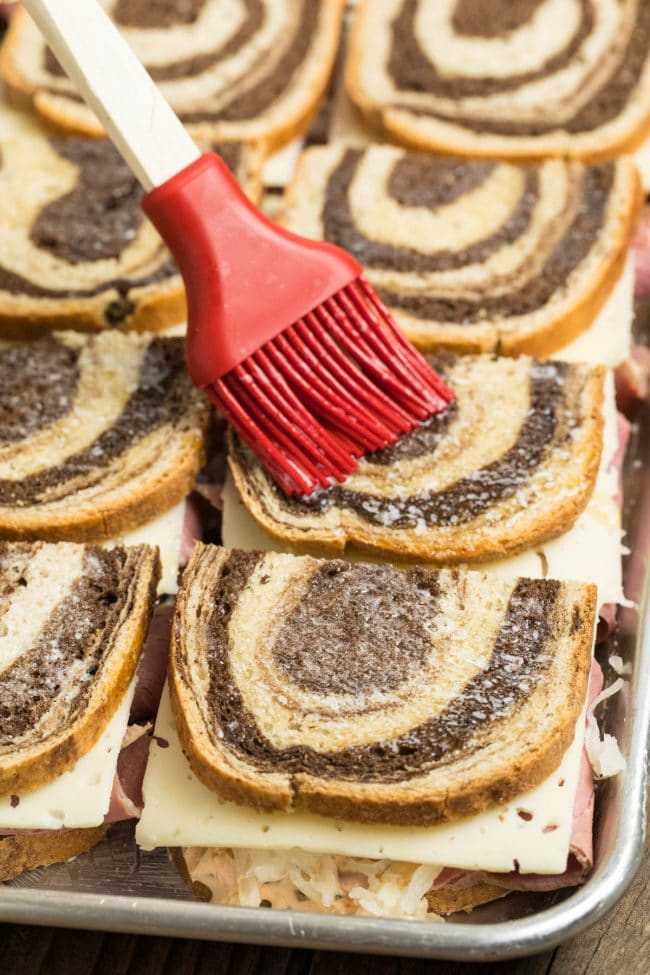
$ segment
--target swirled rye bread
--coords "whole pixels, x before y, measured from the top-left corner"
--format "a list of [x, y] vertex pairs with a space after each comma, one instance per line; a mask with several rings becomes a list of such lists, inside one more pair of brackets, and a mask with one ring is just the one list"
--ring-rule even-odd
[[204, 437], [210, 414], [208, 400], [192, 384], [184, 366], [183, 339], [111, 332], [88, 335], [64, 331], [0, 350], [0, 538], [84, 541], [107, 539], [140, 526], [181, 502], [191, 490], [203, 460]]
[[436, 361], [457, 396], [448, 409], [386, 449], [361, 459], [358, 470], [342, 484], [305, 498], [285, 496], [263, 470], [247, 447], [231, 433], [228, 461], [238, 490], [248, 510], [265, 530], [298, 550], [341, 552], [349, 544], [368, 550], [444, 563], [498, 559], [568, 531], [587, 504], [595, 484], [602, 448], [603, 370], [574, 364], [538, 361], [526, 358], [493, 360], [485, 356], [465, 356]]
[[472, 156], [535, 158], [558, 155], [600, 160], [637, 149], [650, 133], [650, 5], [644, 0], [422, 0], [363, 0], [359, 7], [351, 41], [346, 78], [349, 95], [369, 119], [396, 140], [412, 146]]
[[44, 831], [40, 833], [0, 835], [0, 884], [12, 879], [27, 871], [52, 864], [66, 862], [93, 848], [104, 838], [106, 829], [102, 826], [96, 828], [53, 831]]
[[[187, 313], [181, 276], [165, 245], [140, 210], [141, 187], [115, 149], [106, 139], [23, 137], [0, 142], [0, 337], [24, 339], [58, 326], [90, 331], [108, 328], [155, 330], [181, 322]], [[234, 143], [216, 146], [249, 193], [258, 198], [261, 167], [260, 151]]]
[[[307, 127], [328, 84], [337, 51], [344, 0], [164, 0], [100, 0], [177, 114], [197, 138], [213, 141], [219, 139], [261, 140], [273, 147], [285, 144]], [[22, 11], [12, 20], [0, 57], [0, 75], [16, 97], [30, 100], [47, 121], [64, 129], [88, 135], [104, 133], [95, 115], [88, 109], [52, 55], [32, 20]]]
[[523, 353], [546, 356], [562, 348], [591, 326], [622, 272], [641, 200], [638, 174], [630, 160], [591, 165], [565, 160], [549, 160], [537, 165], [470, 160], [406, 152], [396, 147], [376, 146], [365, 149], [340, 145], [307, 150], [285, 197], [282, 221], [289, 229], [309, 237], [327, 240], [347, 249], [363, 264], [366, 274], [410, 340], [427, 352], [444, 346], [466, 352], [493, 351], [516, 355]]
[[28, 792], [56, 779], [92, 748], [107, 726], [133, 679], [152, 610], [160, 567], [157, 551], [149, 546], [117, 547], [110, 549], [66, 543], [1, 543], [0, 555], [0, 796]]
[[574, 739], [577, 720], [585, 701], [595, 620], [595, 587], [547, 580], [494, 580], [479, 573], [344, 563], [278, 554], [247, 553], [200, 545], [185, 571], [174, 618], [170, 664], [170, 692], [183, 751], [199, 780], [225, 798], [262, 809], [288, 810], [298, 803], [324, 816], [364, 822], [429, 825], [458, 819], [495, 806], [539, 784], [551, 774]]

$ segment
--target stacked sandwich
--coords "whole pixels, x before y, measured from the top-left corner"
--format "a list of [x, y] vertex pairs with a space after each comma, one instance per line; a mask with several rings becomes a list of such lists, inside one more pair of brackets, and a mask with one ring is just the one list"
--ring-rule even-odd
[[157, 550], [146, 545], [105, 549], [97, 545], [2, 542], [0, 546], [0, 577], [2, 581], [2, 633], [0, 640], [2, 729], [0, 733], [0, 880], [7, 880], [27, 869], [70, 858], [100, 842], [107, 823], [134, 815], [138, 795], [128, 794], [118, 772], [118, 756], [122, 747], [122, 761], [142, 767], [146, 758], [144, 728], [127, 727], [136, 687], [136, 673], [154, 603], [160, 568]]
[[[310, 498], [285, 498], [243, 444], [231, 436], [229, 447], [230, 479], [224, 497], [223, 541], [238, 551], [200, 548], [185, 572], [174, 619], [169, 700], [164, 698], [144, 784], [145, 809], [136, 834], [141, 846], [183, 846], [185, 867], [198, 892], [219, 902], [425, 918], [473, 907], [515, 889], [546, 890], [579, 883], [592, 866], [593, 774], [584, 748], [586, 712], [601, 691], [603, 677], [591, 654], [598, 629], [606, 633], [622, 595], [616, 416], [611, 373], [581, 364], [476, 356], [450, 357], [437, 361], [457, 395], [448, 412], [365, 462], [348, 482]], [[292, 555], [295, 550], [345, 555], [348, 561]], [[616, 750], [602, 767], [621, 768]], [[563, 732], [545, 722], [566, 721]]]
[[[2, 582], [0, 676], [3, 721], [0, 778], [0, 881], [39, 865], [67, 859], [98, 842], [111, 822], [140, 815], [144, 768], [166, 670], [171, 614], [179, 573], [194, 544], [216, 521], [206, 502], [217, 498], [220, 438], [205, 397], [193, 388], [182, 361], [185, 300], [181, 278], [169, 252], [140, 210], [141, 188], [65, 77], [24, 11], [13, 16], [0, 60], [6, 95], [16, 106], [0, 105], [0, 449], [0, 578]], [[337, 46], [342, 3], [256, 2], [231, 5], [224, 22], [221, 3], [167, 4], [153, 10], [117, 2], [105, 4], [204, 148], [220, 153], [252, 200], [259, 203], [265, 155], [309, 124], [328, 79]], [[206, 41], [218, 23], [220, 41], [206, 50]]]
[[[90, 335], [64, 330], [18, 345], [5, 345], [0, 352], [0, 517], [2, 601], [1, 678], [3, 753], [0, 781], [0, 828], [3, 833], [0, 876], [4, 880], [31, 866], [65, 859], [99, 841], [105, 824], [138, 815], [151, 726], [164, 680], [166, 653], [161, 656], [155, 635], [171, 614], [164, 597], [175, 591], [182, 552], [186, 502], [203, 459], [209, 408], [185, 374], [181, 338], [104, 331]], [[150, 640], [145, 639], [155, 609]]]
[[[24, 13], [14, 19], [0, 57], [0, 71], [12, 95], [64, 132], [54, 139], [37, 129], [1, 143], [0, 338], [23, 341], [0, 348], [0, 577], [3, 583], [0, 677], [4, 721], [0, 781], [0, 878], [80, 852], [99, 840], [110, 821], [141, 814], [135, 837], [144, 850], [166, 845], [197, 895], [217, 903], [428, 919], [472, 908], [517, 889], [552, 890], [582, 882], [593, 864], [593, 760], [604, 775], [622, 768], [616, 745], [584, 731], [604, 681], [592, 649], [613, 627], [622, 587], [620, 481], [626, 426], [616, 409], [614, 370], [632, 396], [631, 331], [634, 278], [628, 251], [642, 196], [637, 169], [621, 152], [642, 143], [650, 116], [646, 16], [635, 0], [606, 4], [521, 4], [377, 0], [359, 4], [346, 71], [349, 92], [367, 119], [405, 147], [374, 144], [365, 122], [348, 141], [340, 86], [331, 100], [330, 144], [302, 154], [280, 209], [285, 227], [342, 245], [357, 257], [410, 339], [433, 359], [456, 393], [450, 408], [394, 445], [363, 460], [353, 478], [307, 498], [286, 498], [241, 441], [227, 434], [228, 475], [223, 488], [222, 546], [188, 543], [207, 535], [187, 494], [222, 495], [218, 461], [199, 471], [210, 446], [208, 407], [184, 374], [181, 340], [165, 332], [184, 317], [182, 284], [166, 250], [139, 211], [139, 190]], [[251, 195], [259, 200], [264, 155], [304, 131], [326, 87], [337, 46], [343, 3], [236, 0], [224, 13], [216, 0], [147, 6], [106, 0], [106, 6], [194, 134], [223, 154]], [[155, 595], [173, 597], [179, 568], [188, 559], [177, 596], [154, 609]], [[6, 125], [26, 126], [24, 112]]]
[[[622, 150], [645, 137], [650, 107], [643, 63], [634, 96], [620, 103], [609, 141], [587, 124], [584, 138], [556, 111], [556, 142], [540, 132], [527, 134], [526, 151], [508, 139], [447, 142], [444, 156], [407, 150], [442, 147], [401, 136], [392, 110], [368, 111], [355, 82], [363, 64], [365, 92], [383, 98], [383, 72], [420, 73], [399, 108], [418, 131], [432, 124], [427, 89], [435, 77], [416, 60], [414, 45], [443, 51], [435, 79], [467, 63], [478, 90], [520, 103], [509, 78], [497, 83], [514, 58], [493, 55], [507, 44], [540, 61], [533, 84], [555, 69], [530, 33], [554, 45], [571, 24], [550, 32], [544, 19], [560, 16], [555, 8], [505, 10], [504, 5], [441, 4], [383, 2], [359, 5], [347, 68], [348, 90], [369, 120], [408, 148], [372, 144], [371, 131], [333, 119], [329, 130], [347, 138], [303, 153], [285, 196], [280, 219], [291, 230], [344, 246], [357, 257], [410, 339], [431, 355], [457, 395], [447, 412], [363, 463], [349, 481], [308, 498], [286, 498], [235, 435], [229, 437], [222, 534], [225, 551], [200, 547], [185, 572], [174, 618], [168, 695], [163, 698], [144, 786], [145, 808], [136, 832], [140, 845], [182, 847], [177, 858], [198, 895], [220, 903], [428, 918], [475, 906], [515, 889], [552, 890], [582, 882], [592, 865], [593, 773], [585, 746], [585, 716], [599, 699], [603, 679], [592, 649], [615, 625], [616, 606], [622, 602], [620, 472], [628, 424], [616, 410], [614, 369], [621, 384], [630, 368], [634, 273], [628, 254], [642, 198], [638, 171]], [[616, 74], [614, 61], [586, 63], [577, 52], [573, 82], [594, 99]], [[623, 764], [613, 740], [595, 744], [589, 732], [589, 753], [599, 775], [615, 773]], [[612, 38], [613, 27], [596, 3], [588, 48]], [[454, 7], [453, 24], [471, 55], [445, 52], [443, 23]], [[643, 28], [635, 4], [620, 4], [628, 39]], [[445, 110], [461, 119], [460, 95], [445, 89]], [[493, 124], [516, 114], [498, 103]], [[589, 24], [566, 42], [579, 49]]]

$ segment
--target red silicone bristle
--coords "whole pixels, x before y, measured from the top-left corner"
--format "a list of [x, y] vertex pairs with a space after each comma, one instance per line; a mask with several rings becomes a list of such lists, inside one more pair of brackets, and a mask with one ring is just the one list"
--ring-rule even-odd
[[421, 422], [444, 409], [453, 398], [452, 392], [426, 361], [402, 336], [386, 308], [367, 282], [360, 278], [305, 316], [207, 389], [216, 404], [287, 494], [309, 495], [317, 486], [328, 487], [334, 481], [342, 481], [355, 470], [358, 457], [386, 446]]

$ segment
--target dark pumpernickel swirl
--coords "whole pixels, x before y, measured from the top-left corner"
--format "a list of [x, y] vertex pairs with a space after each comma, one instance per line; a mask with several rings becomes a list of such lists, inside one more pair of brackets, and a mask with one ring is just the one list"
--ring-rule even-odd
[[[306, 125], [328, 83], [336, 55], [344, 0], [236, 0], [225, 5], [219, 0], [157, 0], [153, 3], [110, 0], [103, 6], [123, 33], [181, 120], [206, 141], [217, 139], [265, 140], [271, 145], [283, 144]], [[25, 16], [11, 26], [1, 71], [9, 84], [33, 95], [37, 109], [58, 125], [92, 135], [101, 134], [100, 123], [83, 101], [30, 21]]]
[[402, 0], [397, 6], [387, 0], [374, 0], [360, 17], [351, 55], [350, 91], [363, 108], [378, 112], [388, 130], [409, 143], [471, 154], [537, 156], [567, 153], [574, 156], [614, 155], [644, 136], [650, 111], [650, 7], [642, 0], [621, 0], [613, 5], [604, 0], [515, 0], [459, 0], [442, 6], [434, 0]]
[[23, 543], [1, 542], [0, 551], [1, 622], [0, 685], [0, 786], [3, 795], [30, 790], [56, 778], [91, 748], [112, 717], [134, 675], [153, 606], [160, 569], [157, 551], [147, 546], [104, 548], [71, 544]]
[[[27, 137], [4, 141], [0, 146], [0, 211], [6, 206], [13, 234], [12, 247], [7, 247], [0, 258], [0, 336], [25, 338], [59, 325], [88, 330], [111, 328], [154, 330], [181, 322], [185, 316], [185, 301], [181, 277], [171, 255], [141, 210], [142, 188], [109, 140], [69, 137], [46, 140]], [[234, 142], [223, 146], [222, 156], [247, 191], [253, 191], [256, 180], [252, 157], [258, 154]]]
[[568, 530], [588, 502], [595, 481], [602, 447], [603, 371], [569, 363], [473, 356], [449, 357], [435, 362], [457, 395], [449, 408], [384, 450], [362, 459], [358, 470], [345, 483], [303, 498], [285, 496], [264, 472], [248, 448], [233, 435], [231, 439], [230, 464], [239, 493], [256, 520], [270, 533], [295, 545], [343, 549], [348, 544], [446, 563], [504, 557]]
[[208, 403], [193, 387], [185, 370], [182, 339], [108, 333], [90, 336], [63, 331], [0, 353], [0, 435], [0, 536], [19, 538], [101, 539], [139, 525], [179, 502], [189, 491], [202, 460], [203, 438], [209, 415]]
[[558, 159], [535, 165], [482, 161], [409, 153], [394, 147], [338, 147], [314, 148], [305, 154], [288, 195], [283, 221], [289, 229], [339, 245], [352, 253], [409, 338], [425, 350], [449, 346], [464, 351], [530, 352], [546, 354], [560, 348], [590, 326], [620, 272], [639, 201], [636, 173], [628, 160], [589, 165]]
[[[291, 805], [299, 795], [312, 809], [359, 819], [405, 822], [440, 821], [489, 807], [497, 800], [534, 785], [549, 773], [574, 735], [576, 719], [584, 700], [593, 632], [594, 590], [547, 580], [502, 581], [451, 570], [408, 569], [203, 548], [196, 553], [185, 575], [174, 624], [172, 691], [183, 746], [197, 775], [225, 795], [269, 807]], [[513, 757], [520, 774], [505, 770]], [[555, 757], [543, 757], [547, 741]], [[472, 781], [462, 777], [473, 768]]]

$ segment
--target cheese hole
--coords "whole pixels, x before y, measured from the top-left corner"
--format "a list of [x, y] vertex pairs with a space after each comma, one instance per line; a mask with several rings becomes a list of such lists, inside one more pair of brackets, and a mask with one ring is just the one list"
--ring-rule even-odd
[[51, 809], [47, 812], [52, 818], [61, 822], [65, 819], [65, 814], [63, 810], [57, 809]]
[[517, 809], [517, 815], [523, 820], [527, 822], [531, 821], [533, 818], [533, 813], [525, 809]]
[[557, 824], [550, 823], [552, 824], [547, 824], [543, 829], [543, 833], [545, 834], [550, 833], [554, 831], [558, 828]]

